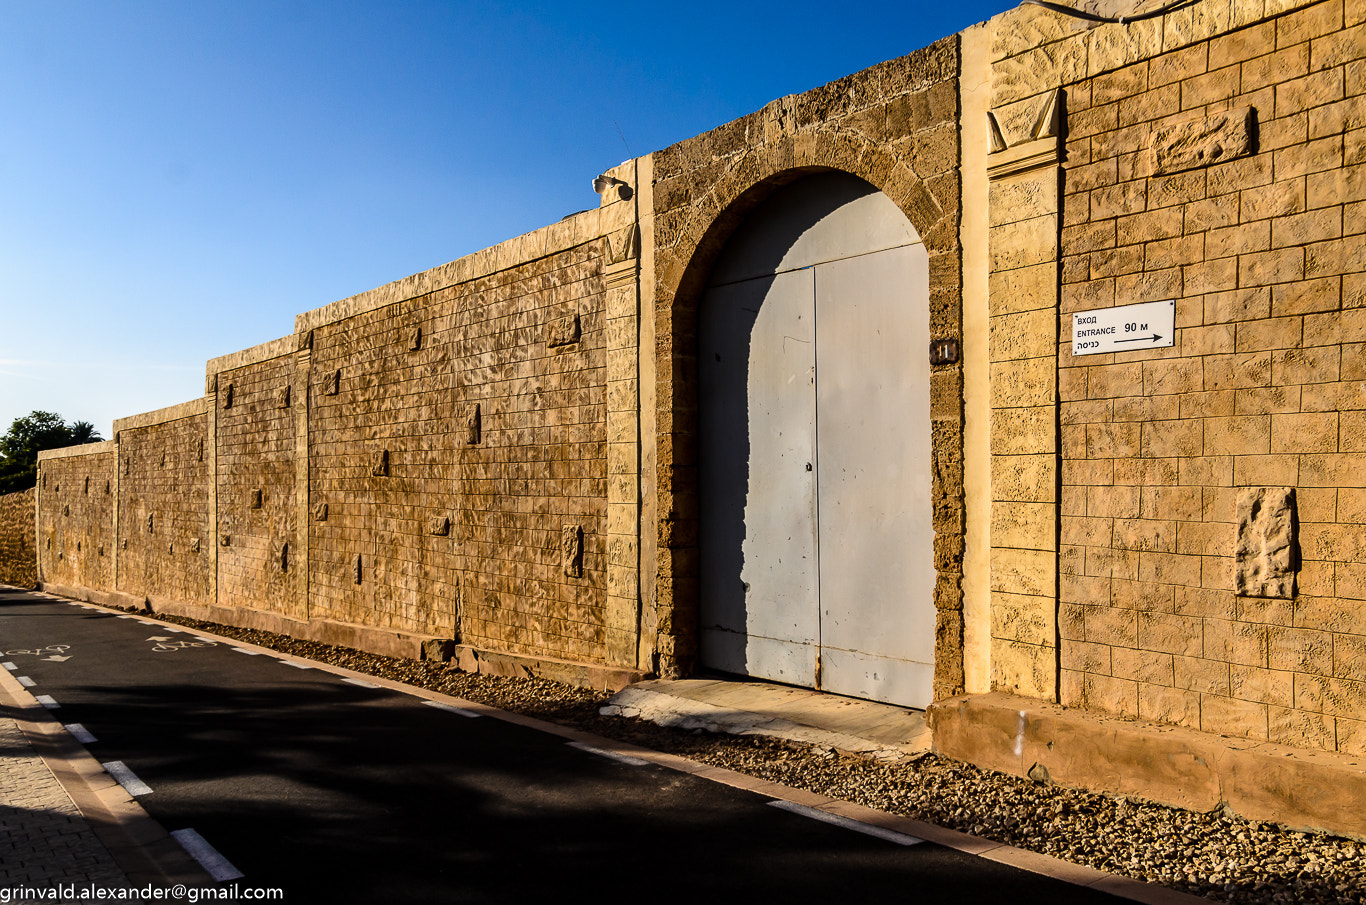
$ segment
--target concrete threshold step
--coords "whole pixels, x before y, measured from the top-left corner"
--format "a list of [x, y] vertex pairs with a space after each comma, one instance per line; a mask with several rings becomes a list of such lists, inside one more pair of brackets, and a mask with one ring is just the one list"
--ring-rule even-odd
[[647, 680], [630, 686], [615, 694], [600, 711], [605, 715], [641, 718], [662, 726], [739, 735], [763, 735], [896, 761], [929, 752], [932, 738], [922, 711], [837, 696], [822, 692], [761, 682], [709, 679]]

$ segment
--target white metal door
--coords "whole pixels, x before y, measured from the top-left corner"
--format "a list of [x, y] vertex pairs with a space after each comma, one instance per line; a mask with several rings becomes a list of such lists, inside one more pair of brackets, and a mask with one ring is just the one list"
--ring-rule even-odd
[[700, 639], [703, 660], [716, 668], [801, 685], [815, 685], [818, 637], [815, 478], [814, 301], [812, 271], [805, 269], [718, 287], [708, 295], [708, 315], [700, 325], [699, 345], [705, 359], [699, 368], [699, 390], [708, 407], [708, 425], [701, 442], [701, 493], [708, 502], [706, 530], [701, 535], [703, 614]]
[[755, 212], [717, 265], [699, 319], [702, 662], [719, 669], [919, 708], [931, 701], [934, 621], [930, 476], [927, 255], [909, 223], [887, 198], [853, 177], [837, 174], [798, 183]]
[[[821, 664], [820, 688], [850, 696], [925, 706], [932, 698], [934, 622], [929, 409], [928, 259], [922, 245], [912, 245], [816, 266], [819, 591]], [[917, 305], [911, 287], [925, 287], [926, 306]]]

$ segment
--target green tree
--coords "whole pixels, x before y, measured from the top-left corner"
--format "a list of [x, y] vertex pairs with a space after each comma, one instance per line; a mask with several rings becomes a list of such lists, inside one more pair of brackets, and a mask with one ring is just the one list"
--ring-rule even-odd
[[50, 412], [34, 411], [28, 415], [15, 420], [6, 434], [0, 437], [0, 494], [22, 491], [34, 486], [36, 482], [38, 451], [61, 448], [84, 443], [98, 442], [103, 439], [89, 422], [78, 421], [68, 426], [61, 416]]

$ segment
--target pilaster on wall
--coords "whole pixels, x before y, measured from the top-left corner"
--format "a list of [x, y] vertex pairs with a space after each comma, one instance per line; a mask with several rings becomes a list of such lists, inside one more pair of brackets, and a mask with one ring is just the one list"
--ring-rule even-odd
[[[605, 630], [605, 653], [608, 664], [637, 667], [641, 615], [639, 568], [640, 437], [638, 355], [640, 232], [637, 221], [608, 235], [609, 254], [603, 270], [605, 296], [607, 392], [607, 560]], [[629, 161], [609, 173], [627, 184], [627, 193], [613, 187], [604, 193], [604, 203], [639, 204], [633, 187], [638, 185], [636, 161]], [[619, 200], [608, 200], [614, 193]]]
[[312, 400], [311, 370], [313, 335], [311, 330], [298, 335], [298, 346], [295, 356], [295, 375], [294, 384], [298, 398], [294, 410], [295, 456], [295, 484], [296, 528], [293, 539], [296, 549], [292, 556], [295, 563], [293, 570], [294, 613], [298, 619], [306, 620], [310, 618], [309, 563], [313, 520], [310, 512], [309, 435], [309, 417]]
[[208, 480], [207, 514], [209, 529], [209, 534], [205, 541], [210, 589], [210, 599], [215, 603], [219, 603], [219, 545], [217, 536], [219, 521], [218, 503], [219, 499], [218, 372], [206, 369], [205, 394], [206, 405], [205, 454], [207, 458]]
[[1056, 357], [1057, 353], [1061, 94], [1055, 89], [988, 112], [989, 256], [991, 519], [990, 589], [991, 607], [991, 688], [1049, 700], [1057, 700], [1057, 606], [1059, 482]]

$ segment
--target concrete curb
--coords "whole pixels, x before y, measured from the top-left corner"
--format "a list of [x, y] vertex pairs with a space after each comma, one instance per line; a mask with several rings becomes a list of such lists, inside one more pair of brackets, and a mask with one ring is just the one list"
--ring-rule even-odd
[[[346, 678], [358, 679], [393, 691], [458, 708], [586, 745], [609, 753], [638, 758], [649, 763], [769, 797], [806, 806], [838, 816], [923, 839], [954, 850], [1147, 905], [1209, 905], [1207, 899], [974, 836], [926, 822], [892, 814], [719, 767], [709, 765], [572, 728], [368, 674], [288, 654], [205, 631], [195, 631], [197, 635], [217, 639], [226, 645], [302, 664]], [[153, 617], [138, 614], [139, 620], [158, 621]], [[91, 603], [77, 603], [91, 608], [108, 609]], [[116, 610], [107, 610], [115, 615], [129, 615]], [[160, 623], [184, 630], [173, 623]]]
[[0, 669], [0, 703], [7, 706], [25, 738], [50, 770], [97, 837], [127, 876], [130, 886], [218, 885], [169, 834], [108, 774], [94, 756], [65, 730], [65, 727], [7, 670]]

